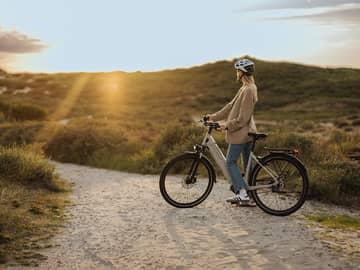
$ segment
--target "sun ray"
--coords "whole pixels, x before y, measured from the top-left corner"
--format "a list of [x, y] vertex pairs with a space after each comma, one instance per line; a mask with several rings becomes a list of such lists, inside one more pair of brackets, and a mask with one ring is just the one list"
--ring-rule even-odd
[[107, 117], [114, 118], [118, 118], [122, 113], [125, 96], [123, 90], [123, 80], [121, 75], [115, 73], [113, 74], [105, 74], [101, 76], [98, 80], [98, 91], [101, 92], [99, 102], [101, 102], [102, 108], [102, 113]]
[[68, 114], [71, 110], [75, 104], [80, 94], [83, 90], [90, 77], [90, 74], [81, 74], [76, 80], [68, 92], [66, 96], [63, 101], [59, 104], [55, 111], [51, 114], [49, 118], [51, 121], [45, 123], [45, 124], [39, 131], [35, 137], [34, 141], [38, 142], [49, 141], [55, 136], [57, 132], [61, 125], [53, 125], [52, 122], [54, 120], [60, 120], [66, 118]]

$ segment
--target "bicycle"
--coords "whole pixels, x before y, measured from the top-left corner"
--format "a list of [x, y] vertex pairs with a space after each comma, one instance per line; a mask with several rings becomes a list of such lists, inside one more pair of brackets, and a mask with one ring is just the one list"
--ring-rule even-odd
[[[269, 135], [265, 133], [248, 133], [248, 135], [254, 139], [244, 175], [248, 192], [255, 202], [257, 206], [267, 213], [278, 216], [284, 216], [292, 214], [300, 208], [305, 202], [308, 191], [308, 176], [306, 168], [299, 158], [297, 149], [279, 148], [274, 148], [264, 147], [268, 154], [263, 157], [255, 155], [253, 151], [257, 140], [266, 138]], [[213, 165], [205, 155], [207, 149], [227, 180], [231, 183], [231, 179], [226, 168], [226, 158], [211, 134], [213, 130], [219, 130], [220, 126], [218, 122], [210, 122], [207, 116], [205, 116], [199, 121], [208, 129], [201, 144], [195, 144], [192, 151], [187, 151], [171, 159], [165, 166], [160, 175], [159, 185], [161, 193], [166, 202], [173, 206], [180, 208], [190, 208], [198, 205], [208, 197], [216, 181], [216, 173]], [[252, 161], [257, 164], [252, 166]]]

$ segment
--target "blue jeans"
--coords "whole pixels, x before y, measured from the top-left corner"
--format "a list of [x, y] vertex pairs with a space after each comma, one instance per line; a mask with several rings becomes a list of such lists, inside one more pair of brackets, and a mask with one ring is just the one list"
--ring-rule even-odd
[[[247, 185], [244, 180], [241, 173], [237, 161], [242, 153], [243, 167], [245, 171], [253, 143], [253, 141], [241, 144], [229, 144], [229, 145], [226, 157], [226, 164], [229, 174], [231, 178], [234, 190], [236, 193], [242, 188], [247, 188]], [[251, 172], [252, 167], [252, 163], [250, 169]]]

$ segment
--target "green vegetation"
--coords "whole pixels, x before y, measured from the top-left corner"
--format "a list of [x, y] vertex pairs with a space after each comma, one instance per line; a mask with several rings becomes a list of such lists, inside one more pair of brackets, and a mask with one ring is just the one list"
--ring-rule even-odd
[[[50, 139], [42, 146], [48, 155], [57, 160], [65, 162], [70, 162], [98, 167], [134, 172], [158, 174], [169, 159], [185, 150], [192, 150], [192, 146], [202, 140], [205, 130], [194, 124], [182, 123], [180, 119], [177, 124], [173, 124], [162, 130], [151, 140], [141, 140], [140, 135], [133, 137], [132, 132], [122, 127], [119, 121], [105, 120], [77, 119], [65, 126], [59, 126], [54, 136], [43, 136]], [[359, 137], [343, 132], [334, 132], [327, 138], [311, 137], [288, 131], [290, 127], [263, 127], [262, 129], [271, 135], [265, 140], [259, 141], [255, 152], [265, 156], [264, 146], [297, 148], [299, 152], [299, 157], [306, 165], [310, 179], [310, 197], [331, 202], [349, 205], [360, 204], [360, 164], [347, 158], [346, 153], [356, 151], [356, 145], [360, 144]], [[44, 129], [33, 123], [22, 129], [23, 137], [37, 137], [32, 134]], [[224, 153], [226, 153], [227, 145], [224, 139], [224, 134], [213, 132]], [[0, 136], [0, 144], [17, 143], [18, 138], [14, 136], [14, 142], [9, 141], [9, 137], [3, 137], [7, 140], [2, 141]], [[10, 130], [19, 130], [19, 127], [9, 126]], [[217, 172], [221, 174], [219, 168]]]
[[306, 217], [309, 219], [318, 222], [321, 224], [331, 228], [338, 229], [351, 229], [360, 230], [360, 218], [358, 217], [352, 217], [345, 215], [329, 216], [331, 215], [311, 215]]
[[8, 261], [19, 263], [23, 265], [35, 265], [44, 257], [35, 251], [40, 248], [50, 246], [49, 238], [53, 235], [64, 220], [64, 206], [68, 204], [66, 191], [70, 188], [68, 183], [60, 179], [54, 172], [54, 166], [48, 163], [38, 146], [29, 145], [25, 147], [0, 147], [0, 154], [0, 263], [4, 263]]
[[[48, 109], [51, 118], [70, 118], [91, 115], [95, 118], [119, 119], [127, 123], [132, 122], [161, 121], [167, 124], [173, 119], [188, 114], [212, 112], [220, 108], [234, 96], [239, 86], [235, 79], [232, 61], [218, 61], [218, 62], [185, 69], [166, 70], [159, 72], [137, 72], [131, 73], [121, 72], [99, 73], [37, 74], [8, 74], [0, 80], [0, 86], [6, 87], [7, 91], [1, 95], [7, 102], [33, 104]], [[359, 93], [360, 85], [360, 70], [346, 68], [322, 68], [289, 63], [273, 62], [268, 62], [253, 58], [257, 66], [256, 79], [259, 91], [259, 101], [257, 105], [256, 112], [258, 119], [269, 120], [326, 120], [358, 114], [360, 105]], [[69, 102], [69, 95], [77, 100], [65, 115], [56, 113], [60, 108], [70, 105], [63, 102]], [[28, 87], [33, 90], [26, 94], [13, 94], [16, 89]], [[77, 89], [76, 85], [81, 87]]]
[[46, 115], [47, 115], [46, 110], [36, 105], [24, 104], [12, 104], [8, 103], [0, 102], [0, 113], [2, 113], [3, 117], [4, 120], [13, 121], [35, 120], [41, 120], [45, 119]]
[[[124, 164], [131, 155], [138, 151], [139, 145], [126, 136], [120, 127], [111, 121], [76, 120], [70, 123], [58, 131], [48, 143], [45, 147], [47, 154], [53, 158], [60, 161], [91, 165], [101, 167], [111, 167], [112, 164]], [[109, 157], [116, 159], [116, 163], [110, 162]], [[122, 169], [126, 169], [126, 167], [122, 167]]]
[[62, 191], [63, 187], [62, 188], [63, 183], [54, 174], [54, 165], [49, 164], [44, 155], [40, 152], [35, 152], [32, 148], [6, 147], [0, 147], [0, 174], [2, 178], [7, 181], [15, 182], [34, 187], [37, 186], [45, 188], [52, 191]]

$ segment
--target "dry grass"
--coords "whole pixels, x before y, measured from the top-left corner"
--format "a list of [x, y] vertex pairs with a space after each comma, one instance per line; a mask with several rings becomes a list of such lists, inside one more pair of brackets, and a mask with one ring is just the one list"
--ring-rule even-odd
[[[51, 245], [50, 238], [58, 229], [64, 221], [64, 207], [69, 204], [68, 197], [68, 192], [72, 189], [66, 181], [59, 178], [54, 172], [53, 168], [40, 153], [34, 152], [36, 150], [24, 147], [0, 148], [0, 163], [3, 167], [0, 171], [0, 263], [6, 262], [27, 265], [36, 265], [40, 259], [45, 259], [35, 250]], [[15, 176], [11, 173], [13, 170], [19, 173]]]

